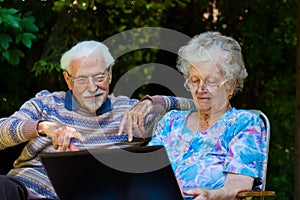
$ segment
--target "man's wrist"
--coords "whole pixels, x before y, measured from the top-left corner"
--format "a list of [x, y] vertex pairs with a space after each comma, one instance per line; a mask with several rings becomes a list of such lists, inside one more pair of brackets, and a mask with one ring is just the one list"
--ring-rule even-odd
[[152, 96], [147, 95], [145, 96], [141, 99], [141, 101], [147, 99], [151, 100], [153, 105], [152, 110], [151, 109], [150, 113], [155, 114], [161, 114], [166, 112], [167, 111], [168, 111], [166, 104], [165, 96], [158, 95]]
[[38, 136], [42, 136], [43, 137], [47, 136], [40, 127], [40, 123], [46, 120], [39, 120], [37, 124], [37, 132]]

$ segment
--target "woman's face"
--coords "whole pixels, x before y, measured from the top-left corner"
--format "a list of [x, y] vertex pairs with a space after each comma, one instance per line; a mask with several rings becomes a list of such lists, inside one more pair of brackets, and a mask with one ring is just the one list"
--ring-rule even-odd
[[215, 64], [215, 63], [210, 61], [201, 62], [197, 63], [197, 66], [190, 66], [190, 73], [187, 85], [190, 89], [195, 104], [199, 111], [212, 111], [213, 113], [222, 111], [226, 111], [229, 105], [229, 96], [233, 94], [234, 86], [230, 89], [226, 89], [225, 85], [227, 82], [222, 71], [220, 66]]

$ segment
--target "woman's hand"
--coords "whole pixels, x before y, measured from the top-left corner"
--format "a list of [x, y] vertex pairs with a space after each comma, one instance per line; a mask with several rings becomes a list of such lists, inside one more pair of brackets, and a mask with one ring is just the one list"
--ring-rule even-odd
[[83, 136], [78, 132], [77, 132], [75, 128], [67, 126], [53, 122], [45, 121], [43, 121], [38, 123], [38, 132], [39, 132], [48, 136], [52, 138], [52, 142], [54, 149], [58, 149], [60, 147], [59, 151], [63, 152], [64, 150], [65, 152], [68, 147], [71, 151], [77, 151], [79, 150], [75, 145], [71, 143], [71, 139], [74, 138], [78, 139], [79, 141], [84, 142], [85, 140]]
[[184, 194], [186, 194], [190, 196], [194, 196], [195, 197], [194, 200], [210, 200], [212, 199], [210, 193], [210, 191], [205, 189], [199, 188], [194, 188], [196, 189], [192, 189], [185, 191], [184, 190]]
[[213, 190], [209, 190], [201, 188], [197, 188], [184, 191], [185, 194], [196, 197], [195, 198], [195, 200], [233, 200], [237, 199], [236, 196], [238, 192], [245, 191], [250, 191], [253, 185], [254, 178], [246, 175], [227, 173], [226, 177], [226, 181], [223, 187]]

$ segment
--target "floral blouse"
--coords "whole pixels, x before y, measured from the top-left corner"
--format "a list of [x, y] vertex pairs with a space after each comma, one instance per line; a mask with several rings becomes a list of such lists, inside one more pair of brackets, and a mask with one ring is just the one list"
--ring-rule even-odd
[[[234, 173], [246, 175], [263, 180], [263, 166], [266, 165], [266, 146], [267, 144], [266, 131], [263, 123], [259, 116], [249, 111], [232, 108], [223, 115], [220, 119], [204, 132], [193, 132], [186, 127], [187, 118], [191, 112], [196, 112], [195, 110], [189, 111], [169, 111], [159, 122], [155, 132], [148, 146], [159, 145], [164, 145], [168, 154], [174, 172], [183, 190], [194, 188], [216, 189], [222, 187], [225, 183], [226, 177], [226, 173]], [[256, 189], [261, 189], [259, 185]]]

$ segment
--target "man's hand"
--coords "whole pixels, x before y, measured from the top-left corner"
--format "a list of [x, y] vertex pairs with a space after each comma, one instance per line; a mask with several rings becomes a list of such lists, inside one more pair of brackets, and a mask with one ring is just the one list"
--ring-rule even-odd
[[138, 137], [143, 137], [145, 133], [144, 123], [144, 119], [146, 116], [151, 110], [153, 106], [153, 102], [149, 99], [145, 99], [140, 102], [133, 107], [127, 112], [124, 115], [124, 116], [121, 121], [120, 124], [118, 135], [122, 134], [124, 129], [126, 129], [126, 132], [128, 136], [128, 141], [132, 141], [133, 137], [133, 131]]
[[62, 125], [54, 122], [43, 121], [38, 124], [38, 130], [44, 134], [52, 138], [52, 142], [54, 149], [58, 149], [58, 147], [62, 147], [60, 149], [61, 152], [66, 151], [67, 147], [68, 148], [72, 151], [77, 151], [79, 150], [75, 145], [71, 143], [71, 139], [74, 138], [78, 139], [79, 141], [84, 142], [85, 139], [83, 137], [79, 132], [77, 132], [75, 128], [67, 126]]

